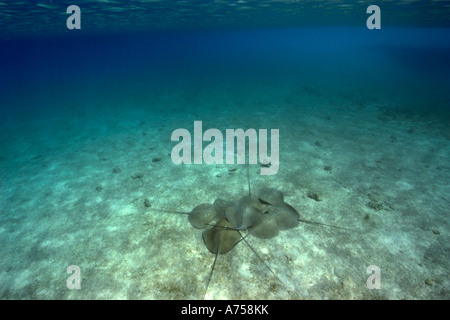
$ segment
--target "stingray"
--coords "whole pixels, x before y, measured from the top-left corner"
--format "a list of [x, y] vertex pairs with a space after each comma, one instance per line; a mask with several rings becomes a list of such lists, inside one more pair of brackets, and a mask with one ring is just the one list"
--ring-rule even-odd
[[263, 212], [260, 210], [263, 209], [262, 204], [255, 198], [251, 196], [245, 196], [240, 199], [231, 203], [225, 210], [225, 215], [226, 219], [234, 225], [237, 229], [244, 230], [257, 225], [262, 222], [263, 216]]
[[242, 238], [240, 233], [235, 229], [231, 223], [224, 219], [220, 221], [213, 227], [203, 232], [202, 235], [203, 241], [206, 246], [210, 252], [215, 254], [215, 258], [213, 263], [211, 269], [208, 279], [204, 297], [205, 297], [209, 286], [217, 259], [219, 254], [225, 254], [233, 249], [236, 245]]
[[188, 218], [188, 219], [192, 226], [197, 227], [195, 228], [203, 229], [207, 227], [215, 218], [217, 215], [215, 208], [213, 204], [205, 203], [204, 203], [197, 206], [189, 213]]
[[226, 220], [221, 220], [215, 224], [212, 228], [208, 229], [202, 233], [202, 236], [204, 243], [210, 252], [216, 254], [225, 254], [233, 249], [236, 244], [240, 241], [241, 237], [238, 231], [231, 223]]
[[266, 213], [260, 223], [249, 229], [250, 234], [258, 238], [265, 239], [270, 239], [276, 237], [279, 233], [279, 229], [274, 215], [267, 214]]
[[353, 230], [348, 228], [347, 228], [318, 222], [301, 218], [299, 214], [296, 209], [291, 206], [284, 201], [284, 197], [282, 192], [276, 189], [272, 188], [264, 188], [259, 191], [258, 198], [264, 204], [270, 205], [267, 210], [267, 213], [275, 215], [276, 217], [277, 224], [280, 230], [285, 230], [293, 228], [297, 226], [301, 222], [314, 225], [334, 228], [348, 230]]
[[210, 272], [205, 290], [204, 298], [205, 298], [214, 270], [217, 260], [219, 254], [225, 254], [232, 250], [240, 241], [244, 240], [249, 247], [253, 252], [265, 265], [274, 276], [281, 282], [281, 281], [278, 277], [271, 269], [266, 263], [257, 253], [251, 245], [247, 242], [246, 238], [249, 234], [242, 236], [241, 231], [237, 229], [228, 221], [224, 219], [215, 224], [213, 227], [207, 230], [202, 233], [202, 237], [205, 245], [211, 253], [215, 254], [215, 256]]
[[260, 201], [260, 199], [258, 199], [258, 197], [252, 195], [248, 195], [239, 199], [239, 203], [242, 205], [251, 206], [255, 208], [256, 208], [262, 212], [265, 212], [268, 206], [269, 205], [265, 203]]
[[249, 209], [257, 210], [260, 214], [257, 218], [253, 213], [251, 222], [244, 226], [250, 229], [251, 234], [256, 237], [264, 239], [269, 239], [277, 236], [280, 230], [286, 230], [296, 227], [299, 223], [298, 219], [300, 216], [295, 209], [284, 201], [283, 193], [277, 189], [271, 188], [264, 188], [259, 193], [257, 197], [247, 196], [244, 197], [239, 200], [239, 204], [247, 209], [247, 212], [243, 210], [237, 210], [238, 206], [226, 210], [226, 216], [228, 220], [243, 222], [249, 220], [247, 216], [252, 210]]
[[276, 205], [284, 202], [283, 192], [273, 188], [264, 188], [259, 192], [258, 197], [261, 202], [266, 203], [272, 205]]
[[226, 218], [225, 214], [225, 210], [229, 207], [230, 207], [234, 205], [234, 201], [230, 201], [219, 198], [214, 201], [213, 205], [216, 211], [217, 216], [221, 218], [221, 219], [225, 219]]
[[283, 202], [275, 206], [270, 206], [268, 209], [268, 214], [274, 215], [279, 230], [287, 230], [295, 227], [299, 224], [299, 220], [300, 216], [294, 208], [288, 204]]
[[276, 189], [272, 188], [264, 188], [259, 192], [258, 199], [263, 203], [268, 205], [266, 213], [274, 216], [279, 230], [285, 230], [290, 229], [296, 227], [299, 223], [300, 215], [294, 208], [284, 201], [284, 197], [282, 192]]

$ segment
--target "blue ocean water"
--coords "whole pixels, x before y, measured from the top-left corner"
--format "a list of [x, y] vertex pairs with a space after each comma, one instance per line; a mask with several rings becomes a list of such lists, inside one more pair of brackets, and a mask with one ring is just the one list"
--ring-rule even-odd
[[[0, 298], [5, 299], [252, 299], [257, 295], [259, 299], [448, 299], [450, 287], [446, 273], [450, 262], [448, 207], [450, 168], [450, 5], [445, 1], [378, 2], [381, 9], [381, 29], [368, 29], [366, 9], [371, 3], [364, 1], [247, 1], [77, 1], [81, 11], [81, 30], [67, 30], [65, 9], [73, 3], [65, 1], [0, 2], [0, 248]], [[251, 171], [251, 180], [255, 187], [270, 186], [284, 191], [286, 200], [307, 219], [365, 230], [367, 237], [319, 232], [309, 229], [279, 237], [271, 243], [254, 240], [253, 244], [280, 279], [276, 280], [257, 257], [250, 263], [261, 268], [255, 271], [243, 259], [253, 253], [237, 246], [235, 260], [216, 270], [205, 295], [204, 291], [213, 257], [202, 244], [201, 235], [188, 224], [184, 216], [152, 214], [149, 208], [189, 212], [195, 205], [221, 197], [233, 199], [248, 192], [244, 166], [198, 165], [174, 165], [169, 155], [172, 149], [171, 132], [180, 127], [193, 132], [194, 121], [203, 121], [203, 129], [280, 129], [280, 170], [275, 176], [259, 176], [259, 167]], [[364, 279], [369, 263], [388, 271], [384, 291], [368, 290]], [[85, 291], [70, 290], [65, 284], [67, 266], [80, 265]], [[193, 240], [188, 243], [180, 242], [188, 234]], [[243, 278], [254, 285], [238, 285]], [[405, 275], [406, 268], [415, 275]], [[192, 285], [191, 275], [198, 276]]]
[[[388, 28], [380, 30], [368, 30], [365, 26], [357, 27], [270, 29], [257, 30], [165, 31], [150, 33], [86, 36], [42, 37], [3, 41], [1, 82], [2, 86], [2, 112], [59, 112], [83, 108], [84, 99], [112, 99], [110, 107], [115, 109], [119, 100], [125, 102], [153, 93], [156, 97], [161, 91], [177, 88], [193, 94], [229, 94], [234, 90], [242, 93], [244, 99], [253, 95], [253, 91], [262, 89], [268, 96], [276, 95], [280, 92], [306, 86], [325, 92], [361, 91], [369, 95], [387, 96], [403, 101], [407, 108], [437, 109], [443, 111], [448, 105], [448, 94], [450, 43], [448, 29], [418, 28]], [[135, 106], [147, 103], [140, 99]], [[113, 95], [107, 92], [118, 92]]]

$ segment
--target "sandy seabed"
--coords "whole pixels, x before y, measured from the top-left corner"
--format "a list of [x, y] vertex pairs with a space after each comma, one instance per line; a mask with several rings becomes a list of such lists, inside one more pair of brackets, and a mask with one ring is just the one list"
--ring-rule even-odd
[[[392, 109], [387, 101], [363, 101], [345, 96], [331, 99], [313, 92], [303, 92], [276, 102], [277, 108], [268, 113], [274, 102], [254, 101], [258, 111], [242, 115], [243, 106], [231, 103], [223, 109], [213, 105], [207, 112], [163, 107], [110, 113], [95, 117], [81, 113], [68, 117], [57, 117], [24, 121], [21, 128], [4, 128], [1, 136], [0, 173], [0, 239], [1, 247], [0, 274], [0, 298], [5, 299], [381, 299], [449, 299], [450, 248], [448, 211], [450, 188], [450, 130], [438, 120]], [[275, 176], [260, 176], [258, 164], [250, 166], [251, 188], [272, 187], [283, 191], [286, 201], [298, 210], [302, 218], [353, 229], [349, 231], [303, 224], [269, 240], [247, 237], [258, 256], [242, 241], [229, 254], [219, 256], [206, 294], [206, 285], [214, 257], [203, 244], [201, 231], [189, 225], [186, 215], [162, 212], [157, 209], [188, 212], [200, 203], [213, 202], [216, 198], [237, 199], [247, 193], [246, 165], [174, 165], [169, 156], [174, 143], [170, 141], [171, 132], [177, 128], [193, 130], [193, 120], [203, 120], [203, 128], [278, 128], [280, 132], [280, 168]], [[70, 264], [79, 266], [81, 273], [81, 290], [68, 290], [66, 283]], [[380, 289], [368, 289], [366, 282], [370, 275], [366, 269], [373, 264], [380, 268]]]

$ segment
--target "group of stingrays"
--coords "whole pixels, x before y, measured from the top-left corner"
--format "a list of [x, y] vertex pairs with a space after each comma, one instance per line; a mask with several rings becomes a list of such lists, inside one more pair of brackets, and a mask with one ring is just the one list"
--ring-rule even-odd
[[225, 200], [218, 198], [212, 203], [203, 203], [198, 205], [189, 212], [155, 209], [164, 212], [186, 214], [191, 225], [198, 229], [205, 229], [202, 233], [203, 242], [209, 251], [215, 255], [205, 290], [205, 297], [211, 280], [218, 255], [230, 252], [239, 242], [244, 241], [275, 277], [281, 282], [278, 277], [258, 254], [246, 239], [250, 235], [263, 239], [270, 239], [276, 237], [280, 231], [295, 228], [300, 222], [328, 227], [350, 230], [346, 228], [303, 219], [295, 208], [284, 201], [283, 193], [279, 190], [272, 188], [263, 188], [255, 194], [251, 193], [249, 170], [247, 165], [248, 194], [237, 200]]

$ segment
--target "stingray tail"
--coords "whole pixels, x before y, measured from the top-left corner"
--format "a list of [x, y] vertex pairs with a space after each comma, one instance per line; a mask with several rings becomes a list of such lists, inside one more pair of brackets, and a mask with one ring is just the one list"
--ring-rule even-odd
[[217, 261], [218, 255], [219, 250], [218, 249], [215, 255], [215, 258], [211, 268], [207, 283], [204, 295], [203, 300], [205, 300], [208, 289], [213, 273], [216, 262]]
[[191, 213], [189, 212], [184, 212], [180, 211], [170, 210], [155, 208], [147, 208], [150, 210], [154, 211], [158, 211], [166, 213], [180, 214], [184, 214], [188, 215]]
[[298, 221], [309, 224], [321, 226], [334, 228], [347, 230], [351, 230], [353, 229], [338, 226], [326, 224], [314, 221], [302, 219], [298, 218]]
[[279, 278], [275, 273], [268, 265], [259, 255], [256, 251], [245, 238], [251, 233], [248, 233], [244, 238], [241, 233], [241, 240], [243, 240], [249, 247], [253, 252], [264, 264], [269, 271], [276, 277], [278, 281], [282, 284], [282, 282]]

